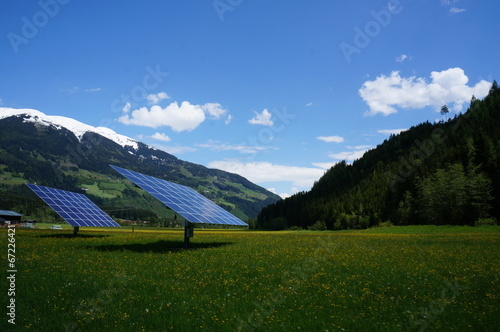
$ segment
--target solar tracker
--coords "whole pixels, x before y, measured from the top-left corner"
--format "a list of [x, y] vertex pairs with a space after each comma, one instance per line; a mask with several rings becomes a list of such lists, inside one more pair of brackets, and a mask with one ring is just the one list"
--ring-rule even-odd
[[192, 223], [220, 224], [233, 225], [248, 226], [247, 224], [202, 195], [193, 189], [185, 186], [132, 171], [111, 165], [110, 166], [131, 181], [156, 198], [170, 208]]
[[117, 223], [84, 195], [82, 194], [31, 184], [26, 185], [31, 189], [60, 216], [68, 223], [72, 226], [77, 227], [81, 226], [102, 227], [120, 227]]

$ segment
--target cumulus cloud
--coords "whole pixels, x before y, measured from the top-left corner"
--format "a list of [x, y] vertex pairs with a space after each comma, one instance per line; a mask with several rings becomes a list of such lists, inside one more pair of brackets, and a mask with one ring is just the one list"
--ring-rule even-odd
[[231, 114], [228, 114], [228, 115], [225, 121], [225, 124], [228, 125], [231, 121], [233, 117]]
[[193, 105], [186, 101], [183, 101], [180, 106], [176, 101], [164, 108], [157, 105], [153, 106], [149, 109], [145, 107], [135, 110], [130, 115], [126, 114], [120, 117], [118, 121], [127, 125], [135, 125], [156, 128], [163, 126], [167, 126], [176, 132], [191, 131], [200, 125], [205, 119], [205, 114], [201, 106], [197, 105]]
[[365, 81], [359, 91], [361, 97], [366, 102], [370, 109], [366, 114], [373, 115], [380, 113], [385, 116], [397, 112], [396, 107], [407, 109], [414, 108], [416, 109], [431, 106], [435, 108], [439, 111], [441, 106], [445, 104], [452, 104], [452, 110], [461, 111], [465, 102], [469, 102], [473, 94], [478, 98], [482, 98], [486, 96], [491, 86], [490, 82], [482, 80], [474, 86], [467, 86], [468, 78], [461, 68], [452, 68], [439, 72], [433, 71], [430, 76], [432, 81], [428, 84], [424, 78], [418, 78], [414, 76], [407, 78], [401, 77], [398, 71], [392, 72], [390, 76], [381, 75], [372, 81]]
[[377, 132], [381, 134], [389, 135], [393, 134], [396, 135], [407, 130], [408, 129], [384, 129], [382, 130], [378, 130]]
[[217, 103], [207, 103], [202, 106], [202, 107], [205, 112], [209, 114], [212, 118], [217, 119], [224, 115], [228, 112], [226, 109], [222, 108], [221, 104]]
[[310, 188], [324, 173], [324, 169], [272, 164], [269, 162], [253, 162], [245, 163], [240, 161], [228, 160], [223, 161], [214, 161], [209, 163], [207, 167], [215, 168], [238, 174], [255, 183], [272, 182], [279, 182], [283, 181], [292, 182], [292, 186], [303, 188]]
[[150, 104], [157, 104], [162, 100], [166, 99], [170, 99], [170, 98], [166, 92], [160, 92], [156, 94], [149, 94], [146, 98]]
[[250, 124], [268, 126], [273, 126], [273, 121], [271, 120], [272, 114], [266, 109], [265, 109], [260, 113], [254, 112], [256, 116], [248, 121]]
[[165, 134], [163, 133], [158, 133], [158, 132], [154, 134], [150, 137], [156, 140], [167, 142], [171, 141], [171, 138]]
[[131, 106], [128, 102], [123, 109], [123, 114], [117, 121], [127, 125], [135, 125], [156, 128], [166, 126], [177, 132], [190, 131], [196, 128], [206, 120], [206, 115], [213, 119], [218, 119], [223, 115], [227, 114], [227, 110], [223, 109], [219, 103], [207, 103], [203, 105], [195, 105], [185, 101], [179, 105], [176, 101], [163, 108], [158, 105], [154, 105], [149, 108], [142, 107], [133, 111], [129, 114]]
[[331, 143], [340, 143], [344, 142], [344, 138], [340, 136], [320, 136], [316, 139], [326, 142]]

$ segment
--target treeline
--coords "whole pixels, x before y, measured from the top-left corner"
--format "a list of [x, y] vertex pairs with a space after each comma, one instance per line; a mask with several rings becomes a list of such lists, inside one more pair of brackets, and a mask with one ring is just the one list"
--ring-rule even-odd
[[334, 166], [317, 182], [309, 192], [301, 192], [264, 208], [258, 215], [257, 227], [267, 229], [301, 228], [328, 229], [348, 229], [365, 228], [388, 222], [398, 225], [423, 224], [473, 225], [477, 222], [496, 222], [500, 217], [500, 90], [495, 81], [487, 97], [480, 101], [473, 97], [467, 112], [441, 122], [433, 124], [426, 122], [398, 135], [394, 135], [350, 165], [343, 161]]

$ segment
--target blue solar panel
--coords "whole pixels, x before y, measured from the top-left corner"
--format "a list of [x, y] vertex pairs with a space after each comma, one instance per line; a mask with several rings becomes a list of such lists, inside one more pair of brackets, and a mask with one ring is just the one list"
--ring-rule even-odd
[[72, 226], [111, 227], [120, 227], [116, 222], [91, 201], [86, 196], [82, 194], [47, 187], [30, 184], [26, 185], [31, 189], [60, 216], [68, 223]]
[[247, 224], [191, 188], [178, 184], [121, 168], [116, 166], [109, 165], [125, 177], [146, 191], [173, 210], [192, 223], [220, 224], [233, 225], [248, 226]]

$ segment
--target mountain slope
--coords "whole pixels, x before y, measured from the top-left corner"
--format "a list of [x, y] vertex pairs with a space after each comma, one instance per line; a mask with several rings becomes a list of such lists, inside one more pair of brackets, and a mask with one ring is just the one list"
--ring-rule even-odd
[[326, 172], [309, 192], [302, 192], [264, 208], [258, 216], [257, 225], [263, 228], [309, 227], [334, 229], [363, 228], [376, 225], [380, 222], [389, 221], [395, 224], [463, 224], [473, 225], [477, 219], [493, 217], [500, 219], [500, 90], [495, 82], [488, 96], [482, 101], [473, 98], [469, 110], [464, 114], [440, 123], [423, 123], [387, 140], [376, 148], [367, 152], [362, 158], [349, 165], [344, 162], [339, 163]]
[[17, 110], [0, 108], [0, 190], [2, 194], [1, 206], [5, 209], [23, 209], [23, 202], [33, 195], [21, 185], [26, 181], [68, 190], [84, 192], [99, 205], [105, 206], [117, 216], [134, 219], [146, 215], [151, 219], [157, 217], [166, 217], [171, 214], [162, 206], [155, 203], [153, 199], [136, 188], [108, 166], [112, 164], [192, 187], [242, 219], [255, 218], [262, 207], [279, 200], [278, 196], [238, 175], [183, 161], [163, 151], [152, 148], [140, 142], [118, 134], [107, 128], [96, 128], [68, 118], [47, 116], [35, 110]]

